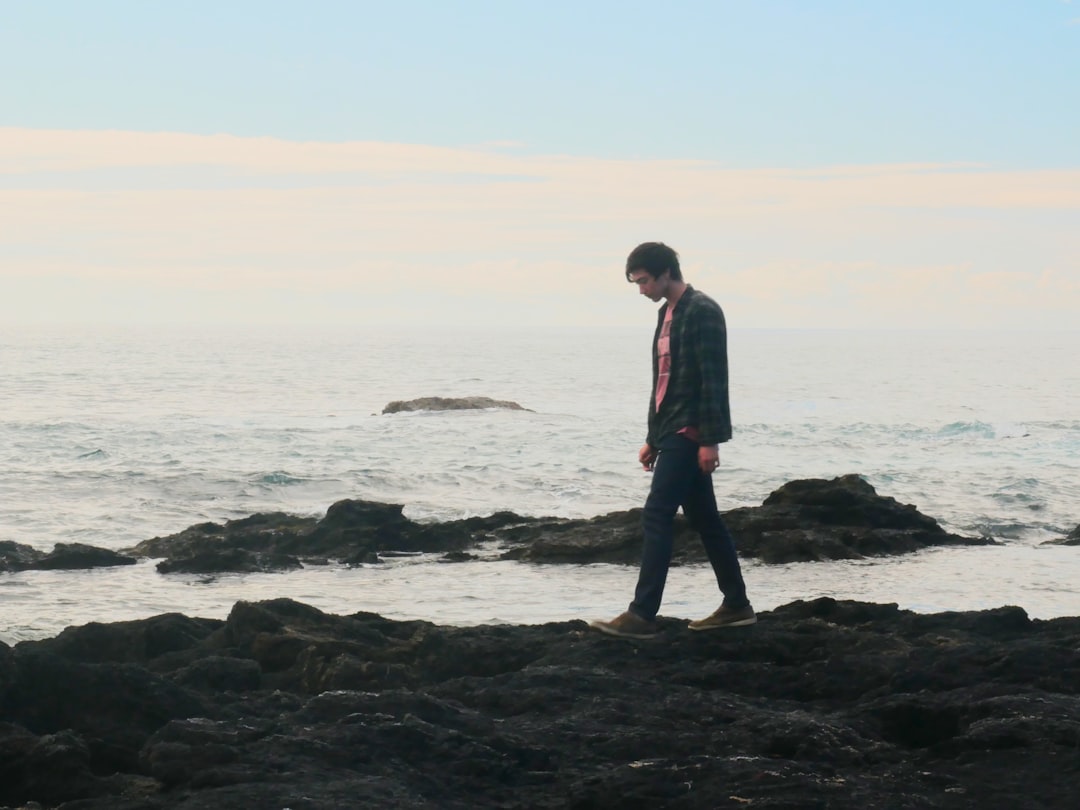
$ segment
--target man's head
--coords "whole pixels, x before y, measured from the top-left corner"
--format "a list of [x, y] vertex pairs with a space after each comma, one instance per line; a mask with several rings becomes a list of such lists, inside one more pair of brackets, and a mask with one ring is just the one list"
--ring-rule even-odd
[[685, 285], [682, 280], [677, 253], [667, 245], [657, 242], [642, 243], [631, 252], [627, 260], [625, 273], [628, 281], [637, 285], [640, 293], [655, 302], [663, 298], [673, 305], [681, 295]]
[[626, 263], [625, 274], [628, 281], [632, 281], [631, 275], [636, 271], [645, 271], [654, 279], [658, 278], [667, 272], [671, 280], [681, 281], [682, 277], [677, 252], [662, 242], [647, 242], [639, 245], [629, 254]]

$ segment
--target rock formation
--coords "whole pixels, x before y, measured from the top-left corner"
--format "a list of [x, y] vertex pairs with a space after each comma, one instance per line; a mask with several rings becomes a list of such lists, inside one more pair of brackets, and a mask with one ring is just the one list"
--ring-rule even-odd
[[433, 397], [424, 397], [405, 401], [392, 401], [385, 406], [382, 413], [387, 414], [412, 411], [434, 411], [457, 410], [492, 409], [530, 410], [513, 401], [496, 400], [486, 397], [469, 397], [455, 398]]
[[[290, 571], [305, 565], [336, 563], [348, 565], [377, 563], [384, 557], [401, 552], [439, 554], [447, 561], [470, 561], [480, 549], [489, 556], [543, 563], [638, 563], [641, 549], [640, 509], [633, 509], [586, 519], [532, 518], [509, 512], [439, 523], [419, 523], [404, 516], [402, 505], [347, 499], [332, 505], [322, 519], [266, 512], [223, 523], [199, 523], [174, 535], [149, 539], [120, 554], [87, 546], [59, 544], [50, 556], [18, 544], [0, 543], [0, 570], [130, 564], [138, 558], [162, 558], [157, 567], [161, 573], [193, 573]], [[724, 513], [741, 555], [772, 563], [859, 558], [907, 553], [932, 546], [993, 544], [992, 538], [959, 536], [945, 531], [934, 519], [877, 492], [856, 474], [832, 479], [795, 480], [777, 489], [758, 507], [742, 507]], [[705, 562], [703, 547], [685, 522], [678, 520], [674, 564]]]

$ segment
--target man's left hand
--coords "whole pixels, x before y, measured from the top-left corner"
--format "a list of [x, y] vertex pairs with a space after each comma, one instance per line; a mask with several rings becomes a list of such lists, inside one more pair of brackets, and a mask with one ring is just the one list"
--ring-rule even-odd
[[703, 473], [710, 475], [719, 467], [719, 455], [718, 446], [712, 445], [710, 446], [700, 446], [698, 453], [698, 464]]

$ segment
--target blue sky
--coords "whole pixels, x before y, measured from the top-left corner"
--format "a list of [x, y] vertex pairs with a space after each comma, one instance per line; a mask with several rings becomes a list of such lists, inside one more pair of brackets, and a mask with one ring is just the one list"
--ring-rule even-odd
[[[0, 41], [0, 200], [0, 316], [10, 320], [296, 320], [407, 317], [419, 306], [424, 321], [636, 321], [643, 313], [618, 282], [620, 261], [638, 240], [665, 239], [681, 251], [690, 277], [732, 309], [728, 318], [749, 326], [1071, 326], [1080, 298], [1080, 5], [1065, 0], [893, 2], [492, 2], [99, 2], [5, 3]], [[554, 273], [584, 277], [574, 294], [541, 281]]]

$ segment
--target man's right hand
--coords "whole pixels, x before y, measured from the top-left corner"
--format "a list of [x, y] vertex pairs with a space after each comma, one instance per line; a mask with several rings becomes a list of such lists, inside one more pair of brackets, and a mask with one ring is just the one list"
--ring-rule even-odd
[[657, 454], [657, 452], [653, 447], [646, 443], [639, 449], [639, 461], [642, 465], [643, 469], [647, 471], [652, 471]]

